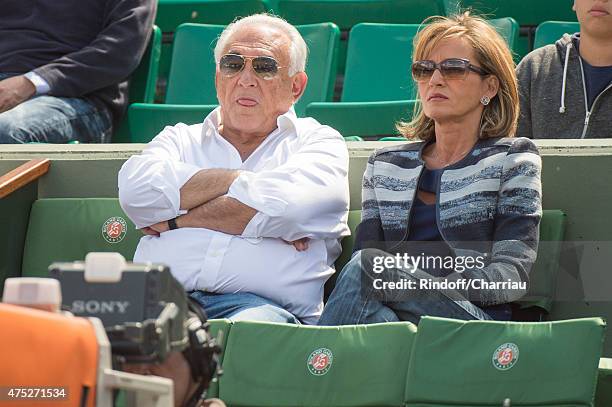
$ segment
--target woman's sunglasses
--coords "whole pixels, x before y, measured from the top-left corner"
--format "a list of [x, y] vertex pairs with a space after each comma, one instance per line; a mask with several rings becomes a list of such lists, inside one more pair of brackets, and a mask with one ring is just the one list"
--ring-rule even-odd
[[490, 75], [487, 71], [481, 68], [471, 64], [469, 60], [458, 58], [450, 58], [444, 60], [439, 63], [429, 60], [423, 60], [415, 61], [412, 65], [412, 76], [416, 82], [425, 82], [430, 80], [436, 69], [438, 69], [445, 80], [460, 80], [465, 79], [470, 71], [474, 72], [482, 76]]
[[220, 72], [227, 77], [232, 77], [240, 72], [244, 69], [247, 60], [250, 60], [252, 65], [253, 71], [261, 78], [265, 80], [269, 80], [273, 78], [277, 75], [279, 69], [282, 68], [274, 58], [266, 56], [245, 56], [237, 54], [226, 54], [221, 57], [219, 64]]

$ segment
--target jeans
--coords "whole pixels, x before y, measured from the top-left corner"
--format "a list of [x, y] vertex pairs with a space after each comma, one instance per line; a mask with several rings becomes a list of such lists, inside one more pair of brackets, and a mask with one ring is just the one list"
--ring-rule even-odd
[[[455, 294], [452, 299], [442, 292], [434, 290], [409, 290], [410, 299], [400, 301], [392, 299], [395, 293], [389, 291], [383, 292], [382, 296], [389, 301], [380, 300], [381, 292], [376, 292], [372, 289], [362, 289], [362, 280], [369, 281], [377, 277], [373, 272], [371, 267], [362, 267], [362, 263], [373, 256], [389, 254], [382, 251], [373, 249], [366, 249], [354, 254], [352, 258], [342, 270], [335, 287], [324, 309], [318, 325], [337, 325], [368, 324], [384, 322], [409, 321], [417, 324], [422, 316], [434, 316], [468, 320], [491, 320], [490, 316], [477, 306], [466, 300], [457, 300], [459, 294]], [[418, 274], [413, 274], [405, 270], [394, 268], [387, 271], [392, 274], [391, 280], [404, 278], [418, 280]], [[421, 271], [421, 278], [427, 275]], [[408, 292], [402, 292], [403, 299]]]
[[[97, 106], [83, 98], [72, 98], [49, 96], [36, 96], [7, 111], [0, 113], [0, 144], [37, 142], [52, 143], [66, 143], [72, 141], [77, 141], [89, 143], [102, 143], [111, 141], [112, 131], [112, 118], [108, 109]], [[0, 73], [0, 81], [15, 74]]]
[[194, 291], [189, 295], [199, 303], [206, 313], [208, 318], [212, 319], [223, 318], [228, 318], [233, 321], [258, 321], [284, 323], [300, 324], [299, 319], [289, 312], [273, 302], [267, 299], [251, 293], [241, 293], [219, 294], [209, 293], [201, 291]]

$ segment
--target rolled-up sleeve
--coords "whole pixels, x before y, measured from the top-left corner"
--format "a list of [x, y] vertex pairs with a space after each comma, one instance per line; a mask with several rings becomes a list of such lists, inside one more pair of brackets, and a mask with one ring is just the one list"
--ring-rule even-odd
[[181, 138], [181, 131], [187, 131], [185, 126], [180, 125], [175, 127], [166, 127], [143, 151], [140, 155], [133, 156], [124, 163], [118, 175], [119, 198], [122, 209], [138, 228], [141, 228], [176, 217], [180, 214], [180, 188], [201, 169], [198, 166], [183, 162], [180, 142]]
[[281, 238], [290, 242], [305, 237], [316, 239], [338, 238], [349, 234], [347, 223], [349, 203], [348, 178], [348, 154], [346, 143], [336, 131], [326, 126], [320, 128], [304, 137], [304, 142], [290, 157], [285, 163], [273, 169], [256, 172], [243, 171], [229, 188], [227, 195], [255, 209], [259, 212], [253, 217], [243, 232], [242, 237], [258, 237]]

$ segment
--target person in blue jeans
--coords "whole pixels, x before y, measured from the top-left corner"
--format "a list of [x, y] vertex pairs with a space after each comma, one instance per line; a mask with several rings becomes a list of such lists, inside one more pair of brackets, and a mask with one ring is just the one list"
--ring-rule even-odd
[[127, 78], [137, 66], [145, 51], [155, 16], [156, 2], [151, 0], [72, 0], [57, 2], [42, 0], [23, 1], [17, 0], [5, 0], [0, 15], [0, 38], [9, 39], [0, 42], [0, 143], [21, 143], [34, 142], [63, 143], [74, 141], [93, 143], [110, 142], [113, 129], [117, 127], [126, 106], [127, 98]]
[[425, 315], [463, 319], [509, 319], [511, 315], [510, 302], [517, 300], [526, 293], [529, 273], [537, 254], [539, 224], [541, 217], [541, 160], [535, 145], [527, 138], [514, 138], [519, 110], [517, 84], [511, 52], [499, 34], [483, 19], [466, 14], [429, 20], [415, 40], [412, 74], [418, 88], [420, 105], [412, 122], [399, 124], [398, 128], [404, 136], [421, 140], [378, 150], [369, 158], [363, 179], [362, 200], [362, 220], [357, 229], [355, 251], [352, 258], [342, 271], [320, 318], [319, 325], [363, 324], [403, 320], [416, 323]]

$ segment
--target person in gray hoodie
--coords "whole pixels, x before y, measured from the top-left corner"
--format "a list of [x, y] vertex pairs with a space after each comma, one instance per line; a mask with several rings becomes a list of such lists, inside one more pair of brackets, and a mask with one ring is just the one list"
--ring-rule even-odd
[[612, 0], [575, 0], [573, 8], [576, 12], [580, 25], [580, 32], [573, 35], [564, 34], [555, 44], [536, 49], [526, 56], [517, 67], [521, 105], [521, 113], [516, 136], [532, 138], [612, 138]]

